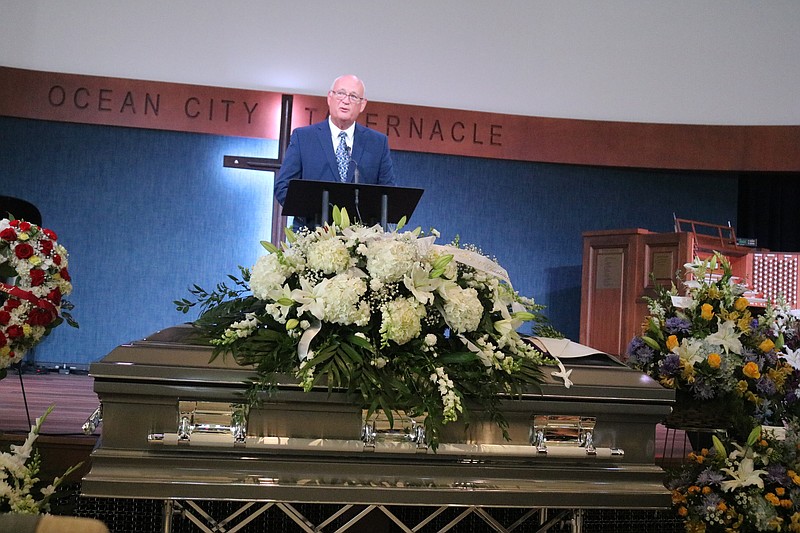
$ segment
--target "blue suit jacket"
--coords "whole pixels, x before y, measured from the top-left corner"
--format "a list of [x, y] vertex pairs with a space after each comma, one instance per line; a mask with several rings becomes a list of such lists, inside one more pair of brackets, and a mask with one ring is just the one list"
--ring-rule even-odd
[[[276, 199], [283, 206], [290, 179], [304, 179], [320, 181], [339, 181], [339, 174], [328, 119], [324, 121], [296, 129], [292, 134], [280, 169], [275, 180], [274, 190]], [[352, 159], [355, 165], [351, 164], [348, 173], [348, 181], [352, 182], [355, 166], [359, 169], [361, 183], [388, 185], [396, 185], [387, 137], [376, 131], [356, 123], [354, 135]]]

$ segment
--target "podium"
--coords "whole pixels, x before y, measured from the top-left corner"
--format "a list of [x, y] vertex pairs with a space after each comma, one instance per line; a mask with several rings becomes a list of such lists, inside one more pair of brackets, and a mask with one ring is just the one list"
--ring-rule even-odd
[[351, 219], [355, 219], [367, 225], [378, 223], [386, 230], [388, 224], [397, 222], [404, 216], [410, 218], [422, 195], [424, 189], [370, 184], [296, 179], [290, 181], [285, 202], [283, 206], [283, 215], [302, 217], [308, 221], [323, 224], [330, 222], [333, 205], [347, 209]]
[[718, 252], [727, 258], [730, 263], [733, 276], [746, 284], [749, 290], [746, 294], [751, 307], [763, 307], [766, 301], [782, 297], [792, 309], [800, 308], [800, 253], [777, 252], [739, 245], [732, 228], [686, 220], [676, 219], [676, 231], [672, 233], [657, 233], [641, 228], [584, 232], [583, 237], [583, 253], [580, 343], [623, 358], [630, 340], [641, 332], [642, 323], [648, 314], [647, 297], [654, 297], [657, 286], [669, 287], [675, 280], [676, 272], [696, 257], [705, 259]]

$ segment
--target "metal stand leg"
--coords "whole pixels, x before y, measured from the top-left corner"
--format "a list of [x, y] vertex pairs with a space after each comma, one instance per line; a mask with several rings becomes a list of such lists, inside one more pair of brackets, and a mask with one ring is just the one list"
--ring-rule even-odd
[[23, 378], [22, 373], [22, 366], [21, 362], [17, 363], [17, 367], [20, 384], [23, 401], [25, 408], [28, 425], [29, 429], [32, 425], [26, 394], [24, 386]]
[[572, 526], [572, 533], [583, 533], [583, 527], [584, 509], [576, 509], [573, 511]]
[[167, 500], [163, 501], [162, 516], [163, 524], [162, 531], [164, 533], [171, 533], [172, 531], [174, 508], [174, 504], [173, 500]]

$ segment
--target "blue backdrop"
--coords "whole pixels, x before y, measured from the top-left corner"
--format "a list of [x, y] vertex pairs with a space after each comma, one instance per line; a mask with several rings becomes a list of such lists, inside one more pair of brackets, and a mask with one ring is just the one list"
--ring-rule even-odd
[[[192, 318], [177, 312], [172, 302], [187, 295], [192, 283], [210, 288], [243, 265], [251, 266], [262, 251], [258, 241], [270, 239], [272, 204], [272, 173], [223, 168], [223, 155], [277, 157], [277, 143], [273, 141], [116, 127], [61, 123], [0, 117], [0, 194], [24, 198], [41, 208], [44, 226], [56, 231], [69, 256], [74, 293], [70, 296], [80, 328], [60, 327], [36, 349], [36, 362], [43, 365], [67, 364], [83, 367], [99, 359], [116, 346]], [[458, 236], [463, 243], [475, 244], [506, 267], [517, 291], [543, 304], [554, 326], [577, 341], [579, 335], [582, 231], [641, 227], [656, 231], [672, 231], [672, 215], [718, 224], [737, 223], [737, 177], [723, 174], [655, 171], [518, 162], [403, 152], [392, 154], [400, 184], [426, 189], [409, 226], [439, 229], [443, 244]]]

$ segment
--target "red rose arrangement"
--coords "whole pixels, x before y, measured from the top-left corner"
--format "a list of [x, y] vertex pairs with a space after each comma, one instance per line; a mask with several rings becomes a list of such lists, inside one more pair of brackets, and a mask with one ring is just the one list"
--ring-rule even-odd
[[20, 361], [29, 350], [66, 318], [72, 323], [71, 318], [63, 309], [71, 309], [71, 305], [63, 298], [71, 292], [72, 286], [68, 270], [67, 250], [58, 243], [56, 234], [52, 231], [21, 220], [0, 219], [0, 378], [4, 377], [6, 369], [9, 365]]

